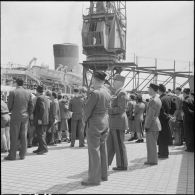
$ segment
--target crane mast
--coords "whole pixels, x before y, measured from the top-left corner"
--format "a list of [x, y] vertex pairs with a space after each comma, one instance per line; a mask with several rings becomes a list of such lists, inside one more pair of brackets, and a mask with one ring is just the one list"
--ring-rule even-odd
[[91, 1], [86, 15], [83, 15], [82, 40], [83, 52], [86, 56], [86, 61], [83, 62], [83, 85], [87, 85], [86, 81], [87, 79], [86, 72], [91, 72], [91, 73], [95, 70], [113, 71], [116, 67], [112, 66], [117, 63], [126, 59], [126, 30], [127, 26], [126, 9], [126, 1]]

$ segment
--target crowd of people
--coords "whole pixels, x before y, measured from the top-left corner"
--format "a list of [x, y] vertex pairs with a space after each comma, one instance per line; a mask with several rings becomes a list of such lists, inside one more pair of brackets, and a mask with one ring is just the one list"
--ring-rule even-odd
[[24, 159], [26, 155], [27, 147], [37, 146], [37, 150], [32, 151], [38, 155], [42, 155], [48, 152], [48, 145], [53, 146], [62, 142], [70, 143], [70, 147], [74, 147], [76, 138], [79, 140], [79, 147], [85, 147], [87, 138], [89, 158], [89, 165], [88, 180], [82, 182], [82, 185], [99, 185], [100, 181], [104, 181], [108, 179], [107, 172], [108, 168], [112, 163], [114, 155], [116, 155], [116, 166], [114, 170], [128, 170], [128, 159], [125, 144], [125, 134], [130, 134], [128, 141], [136, 140], [136, 143], [143, 143], [146, 136], [147, 160], [144, 164], [151, 165], [158, 165], [158, 158], [168, 158], [169, 154], [169, 145], [183, 145], [185, 141], [186, 151], [190, 152], [194, 152], [194, 94], [188, 87], [183, 90], [178, 87], [175, 91], [167, 90], [163, 84], [158, 85], [151, 83], [148, 88], [148, 92], [151, 98], [144, 100], [141, 94], [131, 93], [129, 97], [123, 86], [126, 78], [117, 74], [115, 75], [112, 86], [105, 80], [106, 74], [100, 71], [96, 71], [93, 76], [92, 83], [92, 87], [89, 91], [84, 87], [74, 89], [74, 95], [70, 98], [54, 91], [44, 90], [43, 86], [39, 85], [36, 90], [36, 94], [32, 94], [23, 87], [23, 79], [16, 79], [16, 90], [9, 92], [8, 102], [6, 103], [1, 99], [1, 152], [9, 152], [4, 160], [15, 160], [17, 151], [19, 150], [20, 159]]

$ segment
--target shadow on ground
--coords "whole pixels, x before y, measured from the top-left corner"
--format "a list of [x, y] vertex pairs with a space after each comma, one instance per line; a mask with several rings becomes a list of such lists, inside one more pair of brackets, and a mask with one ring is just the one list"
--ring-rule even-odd
[[81, 181], [76, 181], [68, 183], [67, 183], [55, 185], [47, 189], [36, 192], [36, 194], [42, 194], [46, 193], [49, 194], [47, 193], [56, 194], [67, 194], [67, 193], [72, 191], [75, 190], [86, 189], [84, 188], [94, 187], [92, 186], [83, 186], [81, 185]]

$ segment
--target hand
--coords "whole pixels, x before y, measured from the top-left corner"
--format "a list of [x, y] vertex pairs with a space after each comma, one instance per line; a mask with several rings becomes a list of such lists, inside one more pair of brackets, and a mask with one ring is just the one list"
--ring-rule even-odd
[[57, 119], [55, 119], [54, 124], [56, 124], [58, 122]]
[[38, 120], [38, 125], [41, 125], [42, 124], [42, 120]]

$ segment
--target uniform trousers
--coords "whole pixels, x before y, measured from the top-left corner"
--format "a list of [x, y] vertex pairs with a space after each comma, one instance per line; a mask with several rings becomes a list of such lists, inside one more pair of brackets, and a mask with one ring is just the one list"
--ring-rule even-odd
[[16, 157], [16, 152], [18, 148], [18, 139], [20, 136], [20, 145], [21, 143], [20, 151], [19, 153], [20, 157], [24, 157], [26, 153], [27, 147], [27, 137], [28, 125], [29, 119], [27, 118], [23, 118], [15, 119], [11, 117], [10, 124], [10, 150], [9, 157], [15, 159]]
[[84, 127], [83, 120], [81, 119], [77, 120], [73, 119], [71, 119], [71, 144], [73, 145], [75, 144], [76, 136], [77, 131], [78, 131], [79, 139], [79, 146], [83, 146], [84, 144]]
[[48, 126], [49, 125], [36, 125], [36, 132], [39, 145], [38, 147], [38, 151], [48, 151], [47, 145], [46, 142], [46, 133]]
[[152, 163], [157, 163], [158, 161], [157, 147], [157, 143], [159, 132], [157, 131], [150, 131], [146, 132], [146, 139], [147, 155], [147, 162]]
[[115, 154], [116, 154], [116, 163], [117, 167], [121, 167], [123, 168], [128, 166], [128, 161], [127, 156], [126, 147], [124, 143], [125, 133], [125, 131], [119, 130], [110, 130], [107, 140], [108, 158], [108, 163], [109, 167], [111, 165]]
[[97, 131], [95, 132], [91, 129], [87, 129], [86, 132], [88, 147], [89, 162], [88, 177], [88, 181], [91, 183], [99, 183], [101, 180], [101, 178], [107, 178], [108, 160], [107, 155], [107, 151], [106, 140], [108, 133], [108, 131], [106, 131], [102, 133], [97, 133]]

